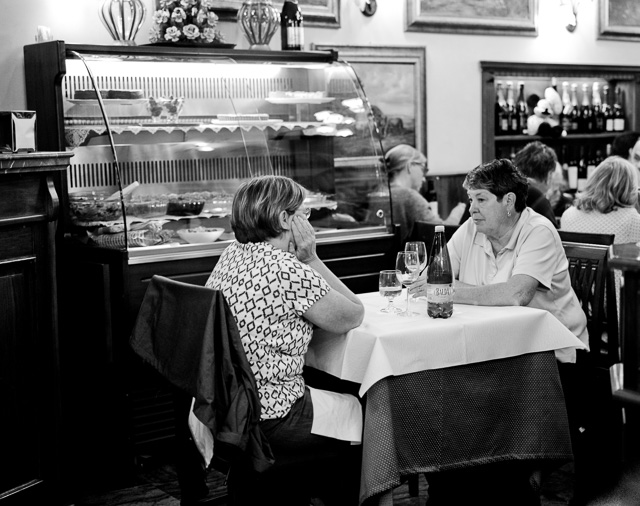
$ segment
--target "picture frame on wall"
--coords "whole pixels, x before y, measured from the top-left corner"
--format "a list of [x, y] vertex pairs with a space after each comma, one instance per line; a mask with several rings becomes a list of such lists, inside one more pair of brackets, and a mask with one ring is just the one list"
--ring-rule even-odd
[[598, 39], [611, 40], [621, 40], [636, 41], [640, 40], [640, 3], [636, 0], [599, 0], [599, 30]]
[[426, 154], [426, 47], [315, 45], [311, 47], [316, 50], [337, 50], [339, 59], [349, 63], [355, 71], [364, 89], [378, 126], [384, 150], [402, 143], [409, 144]]
[[506, 35], [537, 36], [537, 22], [538, 0], [484, 0], [480, 2], [476, 0], [406, 0], [407, 15], [406, 20], [406, 31], [412, 31]]
[[[312, 26], [330, 28], [340, 28], [340, 0], [298, 0], [299, 5], [302, 13], [305, 25]], [[216, 13], [222, 21], [235, 21], [238, 9], [242, 6], [244, 0], [216, 0], [213, 7]], [[280, 11], [282, 11], [283, 1], [273, 1], [273, 5]]]

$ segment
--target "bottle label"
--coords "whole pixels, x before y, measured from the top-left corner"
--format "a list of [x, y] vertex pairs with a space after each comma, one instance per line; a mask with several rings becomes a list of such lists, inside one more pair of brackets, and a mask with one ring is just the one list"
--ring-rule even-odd
[[606, 128], [605, 126], [606, 131], [614, 131], [614, 122], [613, 118], [607, 118], [606, 121]]
[[288, 47], [302, 48], [304, 45], [304, 38], [303, 31], [302, 27], [296, 26], [288, 26], [287, 29], [287, 39]]
[[624, 129], [625, 120], [622, 118], [615, 118], [613, 122], [614, 124], [614, 131], [623, 131]]
[[444, 303], [451, 302], [453, 298], [454, 293], [454, 289], [452, 284], [427, 284], [427, 298], [428, 302], [440, 304], [440, 303]]

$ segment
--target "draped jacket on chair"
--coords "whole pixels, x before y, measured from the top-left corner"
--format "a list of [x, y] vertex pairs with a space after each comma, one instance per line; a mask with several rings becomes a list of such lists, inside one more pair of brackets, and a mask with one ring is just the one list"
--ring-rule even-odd
[[158, 371], [171, 383], [195, 398], [194, 415], [211, 430], [214, 440], [214, 466], [225, 473], [230, 465], [242, 457], [248, 458], [256, 471], [264, 471], [274, 462], [269, 444], [259, 427], [260, 405], [255, 379], [245, 355], [234, 318], [221, 292], [207, 288], [180, 282], [154, 275], [144, 297], [129, 343], [135, 352]]

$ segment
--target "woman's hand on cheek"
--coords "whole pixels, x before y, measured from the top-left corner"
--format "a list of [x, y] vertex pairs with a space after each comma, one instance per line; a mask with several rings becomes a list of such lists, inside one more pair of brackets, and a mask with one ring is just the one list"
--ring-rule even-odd
[[305, 263], [309, 263], [317, 258], [316, 252], [315, 235], [313, 228], [307, 220], [295, 215], [292, 221], [292, 233], [295, 250], [295, 254], [299, 260]]

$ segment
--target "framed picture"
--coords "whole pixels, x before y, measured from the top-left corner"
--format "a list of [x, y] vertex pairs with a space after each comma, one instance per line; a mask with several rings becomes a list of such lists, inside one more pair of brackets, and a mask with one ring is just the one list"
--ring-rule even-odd
[[410, 144], [426, 154], [426, 47], [393, 47], [314, 45], [313, 49], [322, 50], [335, 49], [338, 53], [339, 59], [348, 62], [354, 69], [361, 82], [376, 119], [385, 150], [401, 143]]
[[[303, 15], [305, 25], [334, 28], [340, 28], [340, 0], [298, 0], [299, 5]], [[238, 10], [243, 4], [243, 0], [216, 0], [214, 3], [214, 9], [220, 20], [227, 21], [234, 21]], [[283, 1], [273, 1], [273, 5], [280, 11], [282, 10]]]
[[407, 0], [406, 31], [416, 31], [487, 34], [537, 36], [537, 0], [435, 0]]
[[599, 0], [600, 15], [599, 18], [599, 39], [622, 40], [636, 41], [640, 40], [640, 2], [637, 0]]

